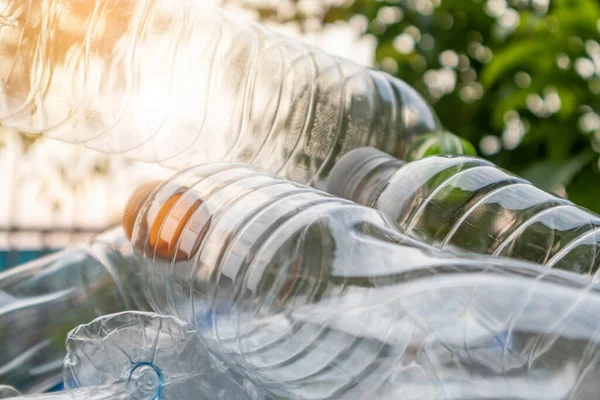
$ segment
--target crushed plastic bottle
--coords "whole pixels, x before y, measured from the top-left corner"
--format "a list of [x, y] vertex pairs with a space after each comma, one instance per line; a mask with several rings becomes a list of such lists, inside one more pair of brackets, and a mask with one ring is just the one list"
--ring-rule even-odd
[[64, 344], [67, 333], [75, 327], [102, 315], [127, 310], [150, 310], [142, 291], [136, 280], [130, 244], [120, 228], [105, 232], [87, 245], [71, 248], [28, 263], [0, 274], [0, 382], [8, 384], [25, 393], [41, 392], [55, 386], [61, 381], [61, 367], [64, 354]]
[[259, 400], [264, 398], [251, 396], [245, 389], [227, 375], [201, 345], [195, 329], [190, 325], [172, 317], [140, 312], [126, 312], [101, 317], [86, 325], [81, 325], [69, 333], [66, 342], [67, 353], [63, 366], [65, 391], [61, 392], [10, 398], [24, 400], [186, 400], [204, 399], [227, 400]]
[[435, 156], [408, 163], [372, 149], [363, 148], [354, 150], [343, 157], [333, 170], [327, 189], [331, 193], [379, 210], [393, 219], [408, 234], [442, 249], [459, 248], [481, 254], [516, 258], [582, 274], [595, 275], [600, 265], [600, 216], [569, 201], [539, 189], [527, 181], [497, 167], [488, 161], [479, 158]]
[[0, 117], [0, 126], [35, 134], [39, 133], [68, 142], [84, 143], [90, 148], [177, 168], [218, 160], [250, 163], [293, 180], [322, 187], [330, 169], [341, 154], [359, 146], [373, 146], [403, 157], [414, 135], [440, 130], [438, 119], [424, 99], [405, 83], [389, 75], [332, 56], [242, 18], [215, 8], [203, 6], [201, 1], [180, 0], [83, 2], [78, 0], [0, 0]]
[[196, 326], [205, 346], [231, 369], [243, 374], [277, 399], [516, 399], [555, 400], [567, 398], [593, 399], [600, 388], [598, 380], [600, 298], [597, 285], [584, 276], [551, 269], [518, 260], [445, 252], [404, 235], [383, 213], [243, 165], [207, 164], [178, 173], [163, 183], [141, 188], [133, 194], [126, 223], [139, 264], [139, 278], [151, 305], [159, 313], [180, 317]]

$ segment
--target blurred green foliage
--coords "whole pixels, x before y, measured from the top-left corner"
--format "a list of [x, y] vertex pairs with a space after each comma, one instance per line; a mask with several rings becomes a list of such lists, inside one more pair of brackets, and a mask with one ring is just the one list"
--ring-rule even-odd
[[594, 200], [600, 185], [598, 166], [600, 147], [600, 50], [600, 2], [596, 0], [380, 0], [319, 1], [288, 0], [261, 6], [255, 2], [241, 2], [254, 9], [262, 19], [296, 23], [301, 28], [319, 29], [328, 24], [347, 23], [357, 27], [362, 35], [371, 35], [377, 39], [376, 66], [398, 76], [420, 91], [432, 104], [446, 128], [478, 146], [479, 154], [551, 191], [568, 196], [571, 200], [596, 211], [600, 211], [600, 203]]
[[406, 161], [412, 161], [417, 160], [434, 155], [459, 155], [476, 156], [477, 152], [471, 143], [456, 135], [448, 132], [436, 132], [419, 136], [413, 140], [407, 152]]

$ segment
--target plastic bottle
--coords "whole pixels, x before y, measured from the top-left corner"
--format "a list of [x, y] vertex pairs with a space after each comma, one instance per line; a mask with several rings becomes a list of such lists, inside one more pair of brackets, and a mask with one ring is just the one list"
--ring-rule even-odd
[[77, 0], [57, 0], [50, 2], [31, 0], [0, 0], [0, 125], [25, 132], [40, 133], [64, 141], [82, 143], [91, 148], [177, 168], [218, 160], [250, 163], [293, 180], [321, 187], [336, 159], [350, 149], [362, 146], [375, 146], [398, 156], [404, 156], [411, 138], [417, 134], [440, 130], [437, 118], [423, 98], [403, 82], [385, 73], [372, 70], [332, 56], [242, 18], [195, 1], [183, 0], [81, 2]]
[[435, 156], [407, 163], [375, 150], [363, 148], [354, 150], [343, 157], [333, 170], [327, 189], [331, 193], [380, 210], [393, 219], [408, 234], [442, 249], [460, 248], [481, 254], [516, 258], [582, 274], [592, 275], [596, 273], [600, 264], [600, 216], [569, 201], [539, 189], [527, 181], [501, 169], [489, 162], [480, 158]]
[[61, 380], [61, 369], [66, 335], [73, 328], [102, 315], [127, 310], [150, 310], [142, 291], [135, 278], [134, 266], [130, 244], [123, 234], [123, 230], [119, 228], [100, 235], [89, 244], [68, 249], [28, 263], [0, 274], [0, 382], [8, 384], [25, 393], [41, 392], [57, 385]]
[[257, 395], [251, 398], [252, 393], [231, 380], [200, 344], [196, 331], [192, 326], [172, 317], [140, 312], [126, 312], [101, 317], [86, 325], [81, 325], [69, 333], [66, 341], [67, 353], [63, 365], [65, 391], [60, 392], [10, 398], [24, 400], [186, 400], [204, 399], [227, 400], [259, 400], [264, 398]]
[[399, 228], [382, 213], [242, 165], [207, 164], [181, 172], [161, 184], [141, 188], [132, 195], [125, 218], [140, 265], [140, 281], [152, 307], [159, 313], [176, 316], [195, 325], [210, 353], [279, 399], [538, 399], [593, 398], [598, 389], [599, 294], [587, 277], [509, 259], [443, 252], [400, 233]]

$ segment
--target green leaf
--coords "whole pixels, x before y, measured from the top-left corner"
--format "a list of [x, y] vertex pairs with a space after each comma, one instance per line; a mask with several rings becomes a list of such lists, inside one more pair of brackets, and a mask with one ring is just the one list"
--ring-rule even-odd
[[484, 87], [489, 88], [492, 86], [508, 73], [518, 70], [529, 70], [543, 62], [543, 60], [547, 58], [549, 54], [553, 54], [555, 50], [553, 41], [541, 42], [536, 38], [516, 42], [495, 52], [492, 60], [483, 70], [481, 76], [481, 82]]
[[571, 89], [567, 87], [562, 86], [558, 86], [556, 89], [558, 93], [561, 100], [561, 108], [558, 112], [558, 116], [563, 119], [567, 119], [573, 115], [578, 105], [578, 97], [576, 93]]
[[451, 133], [447, 132], [442, 132], [423, 135], [414, 140], [411, 144], [406, 159], [409, 161], [417, 160], [435, 155], [467, 155], [474, 156], [477, 154], [475, 148], [470, 142]]
[[566, 189], [570, 200], [581, 206], [600, 214], [600, 201], [598, 201], [598, 192], [597, 188], [600, 188], [600, 174], [594, 170], [594, 163], [590, 163], [587, 167], [582, 170], [573, 181], [571, 185]]
[[540, 161], [533, 164], [522, 171], [520, 175], [542, 189], [549, 191], [554, 191], [558, 186], [568, 187], [574, 179], [577, 174], [581, 172], [584, 167], [587, 166], [594, 157], [594, 152], [587, 150], [570, 159], [565, 161]]

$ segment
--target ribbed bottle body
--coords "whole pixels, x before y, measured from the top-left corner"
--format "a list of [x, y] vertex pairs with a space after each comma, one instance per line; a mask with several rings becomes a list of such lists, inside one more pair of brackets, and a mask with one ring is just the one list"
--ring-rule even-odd
[[0, 124], [29, 133], [41, 133], [64, 141], [84, 143], [91, 148], [178, 168], [219, 160], [249, 163], [296, 181], [321, 187], [333, 164], [340, 155], [355, 147], [373, 146], [398, 156], [404, 155], [413, 136], [439, 130], [438, 119], [423, 98], [403, 82], [391, 76], [330, 55], [229, 13], [191, 1], [132, 1], [118, 0], [84, 3], [74, 0], [35, 1], [3, 0], [0, 7]]
[[440, 249], [461, 249], [487, 255], [516, 258], [582, 274], [592, 275], [596, 273], [600, 264], [600, 216], [558, 196], [547, 192], [483, 159], [468, 157], [435, 156], [408, 163], [404, 163], [376, 150], [360, 149], [343, 158], [332, 176], [336, 182], [329, 187], [333, 193], [380, 210], [397, 222], [403, 231]]
[[175, 315], [194, 324], [206, 345], [217, 358], [280, 398], [323, 399], [401, 398], [408, 393], [416, 393], [418, 398], [458, 399], [484, 397], [514, 400], [525, 387], [546, 399], [562, 398], [548, 387], [570, 394], [589, 394], [598, 388], [593, 378], [598, 353], [595, 322], [589, 311], [600, 308], [598, 293], [585, 277], [514, 260], [442, 252], [402, 234], [387, 217], [376, 211], [242, 165], [208, 164], [176, 174], [150, 194], [140, 212], [133, 233], [133, 246], [140, 261], [140, 280], [153, 307], [160, 313]]

